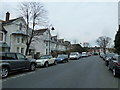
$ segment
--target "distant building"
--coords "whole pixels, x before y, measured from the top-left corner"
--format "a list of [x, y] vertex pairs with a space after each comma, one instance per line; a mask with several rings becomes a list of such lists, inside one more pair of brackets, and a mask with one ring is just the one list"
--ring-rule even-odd
[[[49, 33], [48, 29], [38, 29], [40, 30], [35, 30], [34, 35], [35, 35], [32, 41], [34, 42], [31, 43], [31, 47], [33, 47], [35, 50], [34, 54], [35, 53], [40, 53], [40, 55], [48, 55], [49, 53], [49, 37], [51, 37], [51, 35], [49, 35]], [[29, 51], [31, 51], [31, 48], [30, 49]], [[32, 52], [28, 52], [30, 53]]]
[[51, 36], [51, 34], [49, 30], [50, 29], [45, 28], [47, 29], [43, 29], [35, 30], [34, 35], [36, 36], [33, 38], [33, 42], [32, 42], [30, 47], [31, 47], [33, 48], [31, 49], [32, 48], [29, 49], [30, 53], [29, 51], [30, 54], [32, 50], [33, 51], [32, 49], [35, 49], [35, 52], [33, 52], [34, 54], [39, 53], [41, 55], [48, 55], [52, 53], [50, 52], [57, 51], [64, 51], [68, 49], [69, 48], [67, 48], [69, 42], [70, 45], [70, 42], [65, 41], [67, 42], [65, 44], [64, 39], [57, 39], [57, 36]]

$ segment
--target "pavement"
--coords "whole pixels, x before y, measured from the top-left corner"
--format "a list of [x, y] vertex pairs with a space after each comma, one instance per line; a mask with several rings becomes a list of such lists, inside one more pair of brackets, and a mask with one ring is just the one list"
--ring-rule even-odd
[[113, 77], [112, 72], [108, 70], [106, 66], [105, 67], [105, 62], [98, 56], [90, 56], [92, 57], [88, 57], [82, 58], [78, 60], [69, 60], [69, 62], [67, 63], [62, 63], [55, 65], [53, 65], [47, 68], [37, 68], [36, 71], [32, 72], [27, 71], [21, 72], [18, 73], [18, 72], [11, 75], [7, 78], [2, 80], [2, 88], [116, 88], [120, 87], [120, 78]]

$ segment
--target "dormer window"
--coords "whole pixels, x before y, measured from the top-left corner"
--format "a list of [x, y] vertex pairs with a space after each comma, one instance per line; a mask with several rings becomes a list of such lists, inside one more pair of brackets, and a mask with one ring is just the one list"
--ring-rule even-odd
[[19, 26], [19, 30], [22, 30], [22, 23], [20, 23]]
[[4, 33], [0, 32], [0, 41], [3, 41], [3, 34]]

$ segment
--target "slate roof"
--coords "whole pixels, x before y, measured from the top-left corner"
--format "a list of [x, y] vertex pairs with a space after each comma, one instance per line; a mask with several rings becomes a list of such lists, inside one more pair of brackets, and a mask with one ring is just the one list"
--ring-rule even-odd
[[46, 27], [45, 29], [41, 29], [37, 30], [34, 31], [34, 35], [37, 35], [35, 36], [40, 35], [42, 34], [48, 30]]
[[4, 25], [12, 22], [18, 19], [23, 19], [23, 17], [19, 17], [19, 18], [12, 19], [8, 21], [2, 21], [3, 26]]

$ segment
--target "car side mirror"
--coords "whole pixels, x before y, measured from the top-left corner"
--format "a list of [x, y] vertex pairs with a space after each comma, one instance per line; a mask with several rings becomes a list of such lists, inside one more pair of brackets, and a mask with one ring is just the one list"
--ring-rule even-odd
[[114, 60], [116, 60], [116, 58], [114, 57], [111, 58]]

